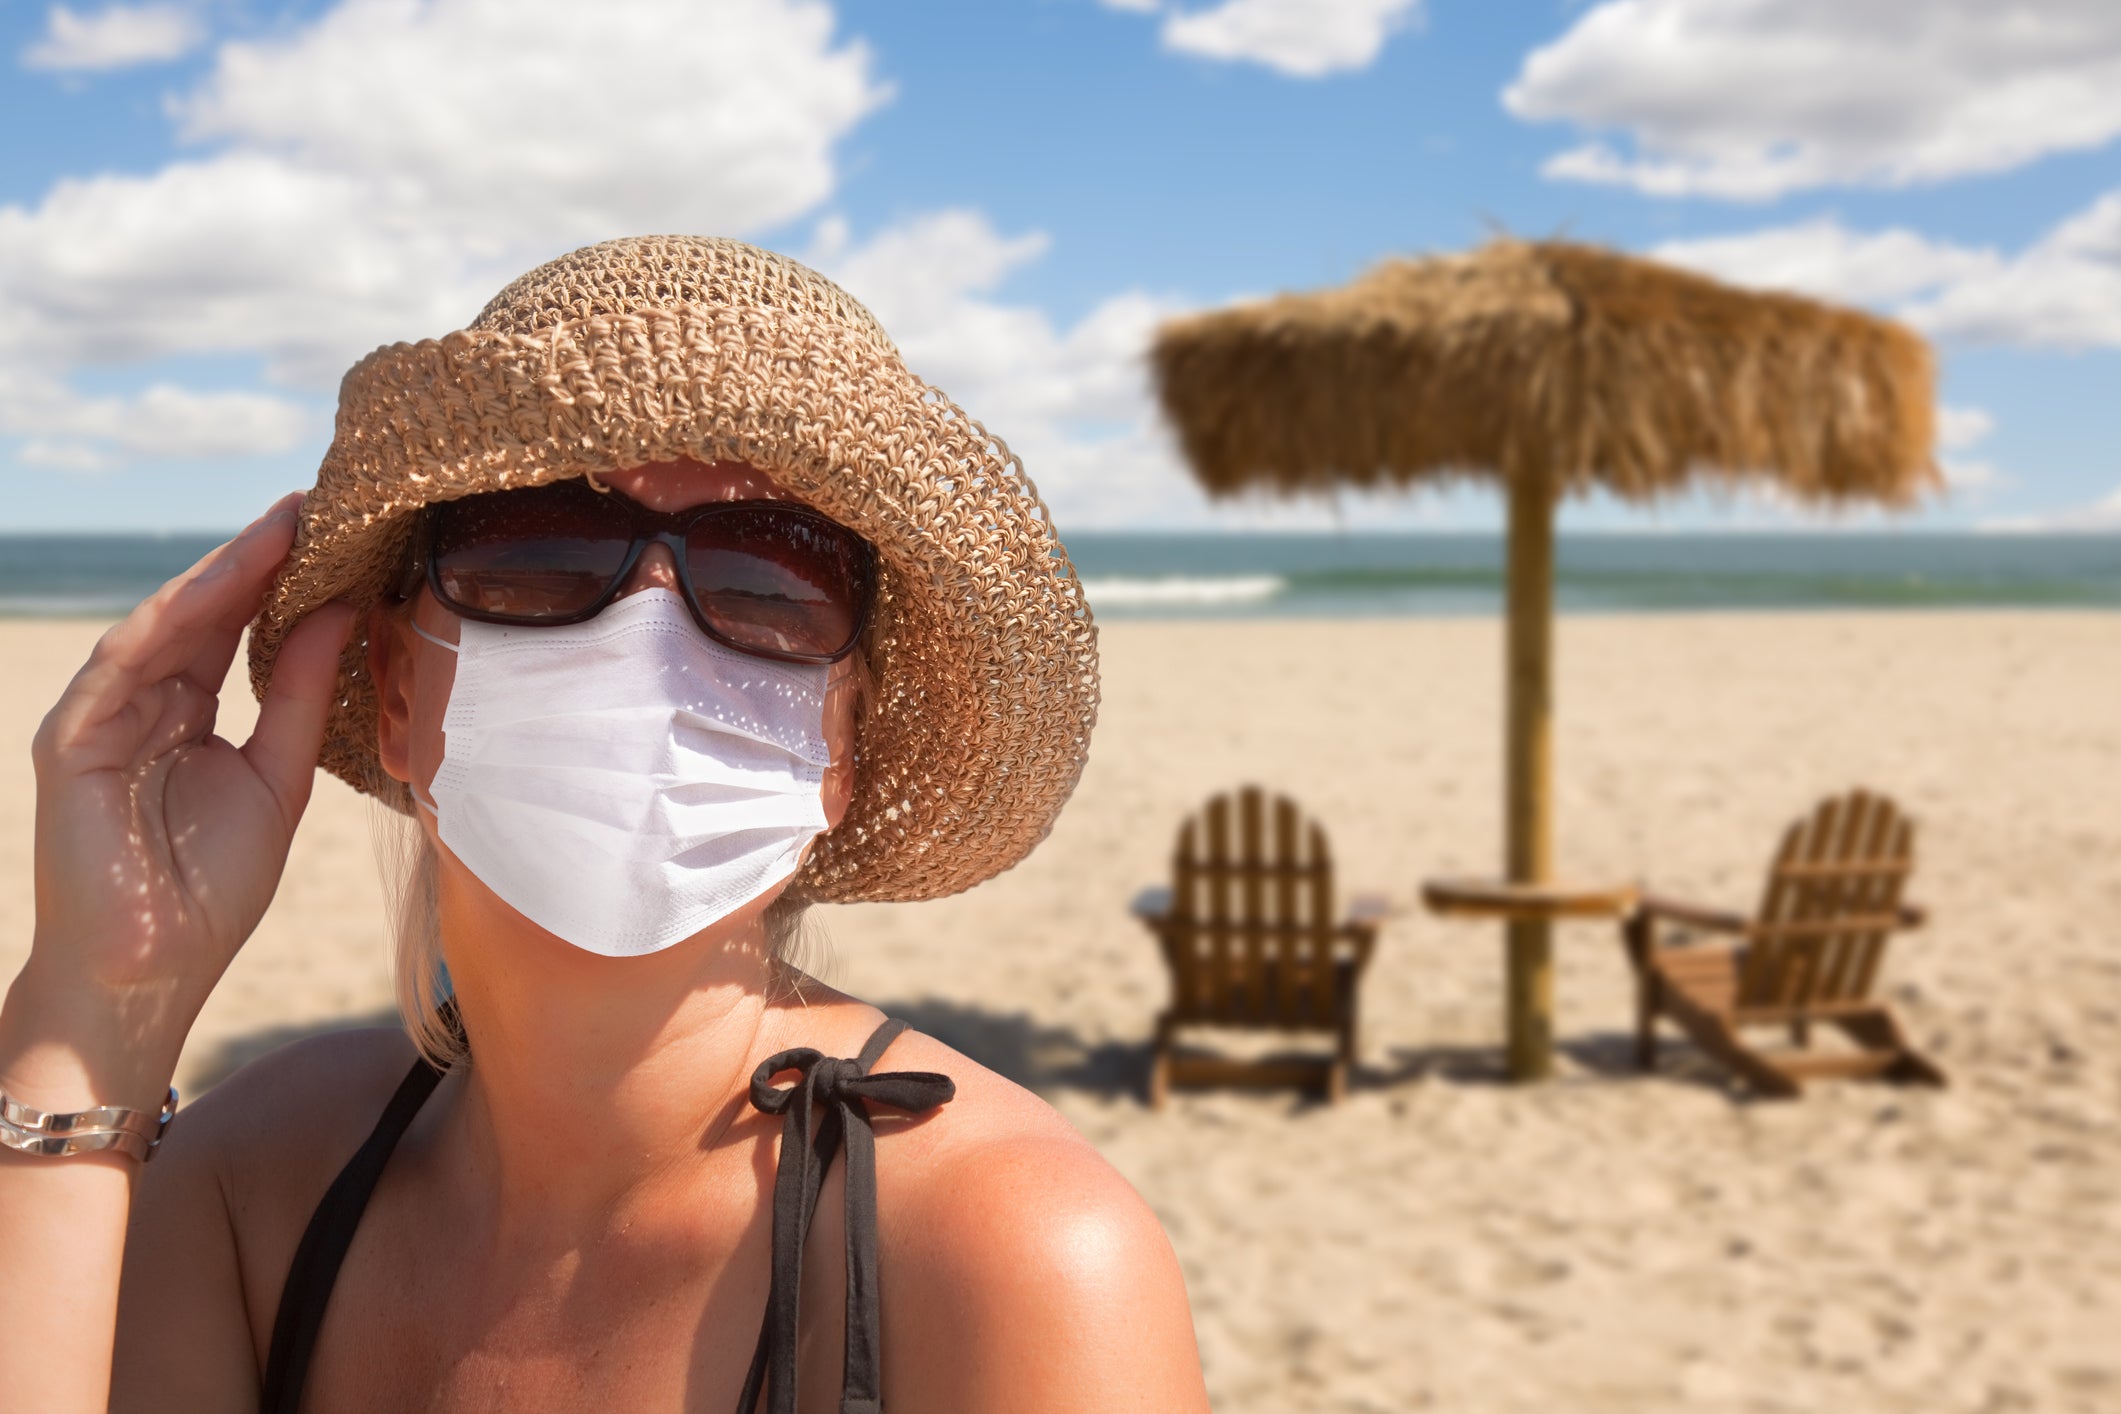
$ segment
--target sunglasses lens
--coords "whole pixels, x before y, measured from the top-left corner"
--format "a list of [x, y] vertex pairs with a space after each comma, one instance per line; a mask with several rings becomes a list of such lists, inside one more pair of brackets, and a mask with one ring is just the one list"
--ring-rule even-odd
[[627, 518], [605, 502], [608, 498], [579, 481], [465, 498], [442, 506], [435, 529], [434, 564], [443, 599], [451, 606], [483, 615], [529, 623], [581, 614], [591, 608], [612, 584], [625, 564], [632, 533]]
[[715, 630], [734, 645], [755, 651], [829, 657], [849, 649], [863, 622], [870, 595], [870, 560], [865, 542], [850, 531], [812, 514], [770, 507], [746, 507], [709, 516], [694, 525], [687, 538], [687, 570], [699, 609]]

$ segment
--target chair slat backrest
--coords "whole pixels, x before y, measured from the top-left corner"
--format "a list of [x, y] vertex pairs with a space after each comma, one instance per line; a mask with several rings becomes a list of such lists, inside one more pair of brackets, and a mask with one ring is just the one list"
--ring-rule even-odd
[[1180, 829], [1174, 856], [1172, 903], [1163, 935], [1174, 978], [1174, 1014], [1182, 1021], [1305, 1029], [1333, 1027], [1338, 1010], [1338, 964], [1353, 953], [1335, 918], [1330, 852], [1322, 829], [1305, 819], [1292, 800], [1250, 786], [1212, 799]]
[[1772, 864], [1747, 951], [1739, 986], [1738, 1006], [1752, 1010], [1786, 1010], [1794, 1016], [1816, 1007], [1866, 998], [1874, 981], [1886, 942], [1897, 921], [1904, 888], [1913, 867], [1913, 824], [1889, 798], [1859, 790], [1822, 801], [1811, 815], [1791, 825]]

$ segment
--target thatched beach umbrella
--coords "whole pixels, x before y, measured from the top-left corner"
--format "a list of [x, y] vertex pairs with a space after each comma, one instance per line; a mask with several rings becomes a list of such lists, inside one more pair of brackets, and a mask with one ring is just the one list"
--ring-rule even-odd
[[[1568, 243], [1497, 240], [1469, 255], [1389, 261], [1342, 289], [1283, 296], [1165, 324], [1151, 355], [1162, 402], [1199, 481], [1219, 497], [1261, 488], [1295, 494], [1499, 476], [1508, 490], [1506, 878], [1529, 884], [1551, 879], [1550, 682], [1554, 507], [1561, 496], [1599, 488], [1640, 503], [1703, 483], [1761, 482], [1804, 504], [1907, 503], [1941, 483], [1933, 461], [1933, 377], [1927, 345], [1903, 326], [1794, 296], [1743, 291], [1648, 260]], [[1509, 923], [1510, 1072], [1531, 1079], [1551, 1066], [1550, 924], [1531, 917]]]

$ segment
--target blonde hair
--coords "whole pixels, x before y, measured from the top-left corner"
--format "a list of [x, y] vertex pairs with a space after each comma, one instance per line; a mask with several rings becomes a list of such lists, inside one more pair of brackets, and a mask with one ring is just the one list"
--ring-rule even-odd
[[392, 939], [393, 988], [396, 1007], [409, 1037], [428, 1060], [442, 1068], [462, 1059], [467, 1050], [462, 1035], [449, 1025], [441, 1008], [449, 996], [441, 946], [436, 851], [417, 821], [378, 804], [372, 815], [372, 827]]

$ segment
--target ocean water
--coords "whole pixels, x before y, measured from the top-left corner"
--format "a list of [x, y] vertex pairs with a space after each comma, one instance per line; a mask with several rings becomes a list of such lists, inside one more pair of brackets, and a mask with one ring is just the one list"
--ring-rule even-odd
[[[1556, 599], [1562, 612], [1944, 608], [1952, 607], [2121, 608], [2121, 535], [1783, 534], [1729, 535], [1564, 535], [1557, 546]], [[1503, 545], [1496, 535], [1170, 534], [1077, 532], [1067, 540], [1090, 601], [1100, 617], [1322, 617], [1485, 614], [1499, 611], [1503, 595]], [[216, 536], [0, 536], [0, 616], [101, 616], [122, 613], [213, 546]]]
[[112, 616], [126, 612], [166, 580], [183, 571], [225, 537], [210, 535], [122, 536], [52, 535], [0, 535], [0, 617]]
[[[1989, 607], [2121, 607], [2121, 535], [1587, 534], [1559, 539], [1554, 592], [1561, 612], [1621, 612]], [[1079, 533], [1067, 541], [1093, 607], [1103, 617], [1194, 615], [1300, 617], [1487, 614], [1501, 611], [1504, 594], [1504, 545], [1499, 535], [1177, 535]]]

